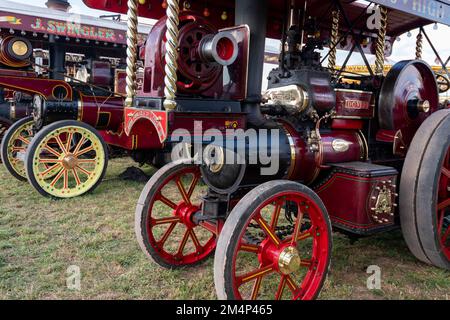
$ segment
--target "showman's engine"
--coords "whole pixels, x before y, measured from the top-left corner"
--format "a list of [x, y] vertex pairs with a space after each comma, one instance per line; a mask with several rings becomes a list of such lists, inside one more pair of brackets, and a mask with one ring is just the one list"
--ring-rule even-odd
[[[268, 88], [263, 94], [261, 104], [247, 110], [249, 127], [259, 129], [279, 129], [276, 138], [269, 130], [268, 137], [252, 143], [245, 142], [233, 152], [222, 152], [224, 159], [244, 151], [246, 163], [230, 165], [226, 160], [215, 160], [223, 165], [206, 165], [201, 168], [204, 180], [215, 193], [225, 195], [235, 194], [238, 199], [241, 186], [253, 186], [274, 179], [291, 179], [314, 187], [325, 202], [335, 203], [335, 192], [347, 183], [362, 185], [354, 189], [363, 191], [362, 197], [366, 202], [358, 204], [356, 209], [349, 204], [343, 204], [332, 214], [343, 219], [347, 211], [353, 213], [358, 224], [342, 225], [343, 230], [355, 228], [364, 234], [366, 229], [357, 229], [365, 225], [392, 225], [394, 218], [396, 191], [397, 163], [392, 158], [392, 152], [401, 159], [406, 152], [415, 131], [427, 116], [438, 107], [437, 92], [421, 90], [420, 85], [405, 87], [408, 82], [396, 81], [408, 68], [421, 71], [425, 80], [428, 76], [431, 87], [435, 82], [433, 72], [423, 61], [401, 62], [393, 68], [386, 78], [379, 76], [346, 75], [347, 81], [342, 81], [339, 71], [323, 67], [319, 51], [325, 44], [321, 38], [314, 18], [308, 18], [302, 31], [294, 24], [287, 33], [286, 44], [281, 54], [279, 67], [270, 72], [268, 79]], [[277, 164], [264, 164], [260, 161], [252, 162], [250, 158], [268, 148], [273, 159], [279, 159]], [[407, 92], [405, 103], [398, 102], [392, 92]], [[269, 170], [270, 175], [262, 174], [261, 168]], [[374, 122], [377, 110], [380, 120]], [[409, 121], [400, 121], [399, 116]], [[396, 110], [397, 115], [390, 110]], [[372, 163], [366, 162], [370, 158]]]

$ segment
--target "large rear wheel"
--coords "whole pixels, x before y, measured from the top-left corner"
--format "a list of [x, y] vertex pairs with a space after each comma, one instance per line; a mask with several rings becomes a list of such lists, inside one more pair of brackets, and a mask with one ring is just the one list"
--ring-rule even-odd
[[412, 253], [421, 261], [446, 269], [450, 269], [450, 110], [442, 110], [435, 113], [424, 122], [415, 135], [405, 161], [401, 177], [400, 194], [400, 215], [403, 234], [406, 242]]
[[323, 285], [329, 268], [332, 244], [331, 225], [327, 212], [320, 198], [310, 189], [298, 183], [286, 181], [271, 181], [257, 187], [244, 196], [232, 211], [226, 221], [218, 241], [214, 264], [214, 277], [217, 294], [220, 299], [313, 299], [317, 297]]
[[106, 171], [108, 159], [107, 148], [102, 138], [96, 130], [87, 124], [70, 120], [56, 122], [43, 128], [33, 139], [28, 148], [25, 161], [28, 180], [37, 191], [43, 195], [58, 198], [70, 198], [82, 195], [95, 189], [100, 183]]
[[33, 117], [26, 117], [14, 123], [4, 134], [0, 149], [2, 161], [9, 173], [18, 180], [25, 181], [27, 180], [24, 162], [26, 151], [34, 135], [33, 126]]

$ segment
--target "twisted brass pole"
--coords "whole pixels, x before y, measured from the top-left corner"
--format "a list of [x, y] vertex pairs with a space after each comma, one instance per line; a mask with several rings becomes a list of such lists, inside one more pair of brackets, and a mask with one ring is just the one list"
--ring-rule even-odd
[[423, 45], [423, 37], [422, 30], [419, 30], [419, 32], [416, 39], [416, 50], [415, 59], [418, 60], [422, 59]]
[[328, 68], [330, 72], [335, 73], [336, 63], [336, 58], [337, 46], [339, 38], [339, 17], [340, 13], [339, 10], [336, 10], [332, 12], [332, 26], [331, 31], [330, 46], [330, 50], [328, 60]]
[[126, 84], [126, 95], [125, 106], [130, 108], [133, 104], [133, 102], [136, 91], [137, 51], [137, 35], [138, 31], [137, 27], [138, 21], [137, 15], [138, 5], [138, 0], [128, 0], [127, 25], [127, 51]]
[[164, 91], [165, 97], [164, 106], [166, 110], [172, 110], [176, 108], [176, 101], [175, 101], [177, 89], [178, 50], [179, 42], [179, 31], [178, 27], [179, 21], [179, 12], [180, 10], [178, 0], [168, 0], [168, 5], [166, 11], [167, 18], [166, 23], [167, 30], [166, 33], [166, 50], [165, 59], [166, 63], [165, 68], [165, 75], [164, 79], [165, 87]]
[[387, 10], [384, 6], [379, 6], [380, 13], [381, 15], [380, 28], [378, 32], [378, 39], [377, 37], [375, 56], [376, 56], [375, 67], [375, 73], [381, 75], [383, 74], [384, 70], [385, 45], [386, 38], [387, 24]]

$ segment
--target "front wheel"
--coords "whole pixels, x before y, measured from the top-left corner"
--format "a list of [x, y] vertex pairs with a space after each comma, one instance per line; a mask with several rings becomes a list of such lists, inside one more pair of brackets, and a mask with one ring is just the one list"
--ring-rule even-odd
[[198, 224], [193, 217], [202, 210], [202, 195], [206, 189], [202, 181], [199, 167], [186, 161], [178, 161], [167, 164], [153, 175], [142, 192], [136, 208], [135, 219], [135, 231], [138, 242], [143, 252], [156, 263], [165, 268], [173, 269], [183, 267], [196, 265], [210, 256], [214, 251], [216, 243], [216, 235]]
[[218, 241], [214, 264], [214, 276], [217, 295], [221, 299], [297, 299], [309, 300], [317, 297], [323, 285], [329, 268], [332, 244], [331, 225], [325, 206], [317, 195], [310, 189], [298, 183], [286, 181], [272, 181], [255, 188], [242, 198], [227, 218]]
[[55, 198], [70, 198], [82, 195], [95, 189], [101, 181], [106, 171], [108, 159], [107, 148], [102, 138], [97, 131], [87, 124], [70, 120], [56, 122], [43, 128], [33, 139], [28, 148], [25, 161], [28, 180], [35, 189], [43, 195]]
[[410, 250], [418, 259], [426, 263], [450, 270], [450, 130], [450, 110], [441, 110], [430, 116], [421, 126], [415, 135], [407, 154], [401, 176], [400, 193], [400, 216], [403, 235]]

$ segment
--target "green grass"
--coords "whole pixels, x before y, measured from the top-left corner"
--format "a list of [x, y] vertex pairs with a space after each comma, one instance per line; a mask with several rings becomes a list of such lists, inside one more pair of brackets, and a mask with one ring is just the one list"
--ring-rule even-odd
[[[59, 201], [42, 198], [29, 184], [14, 180], [1, 166], [0, 171], [0, 299], [215, 299], [212, 257], [195, 268], [172, 271], [163, 269], [148, 260], [139, 248], [134, 235], [134, 216], [135, 204], [144, 185], [136, 182], [120, 180], [117, 175], [134, 163], [124, 159], [117, 159], [111, 162], [104, 182], [91, 194], [78, 198]], [[450, 273], [418, 262], [409, 252], [398, 230], [390, 233], [363, 239], [353, 244], [344, 236], [335, 233], [332, 265], [330, 273], [321, 295], [321, 299], [450, 299]], [[382, 290], [371, 291], [366, 288], [367, 275], [366, 270], [369, 265], [379, 265], [382, 271]], [[81, 291], [74, 291], [66, 288], [66, 270], [71, 264], [81, 268]], [[147, 173], [152, 173], [154, 169], [146, 168]]]

